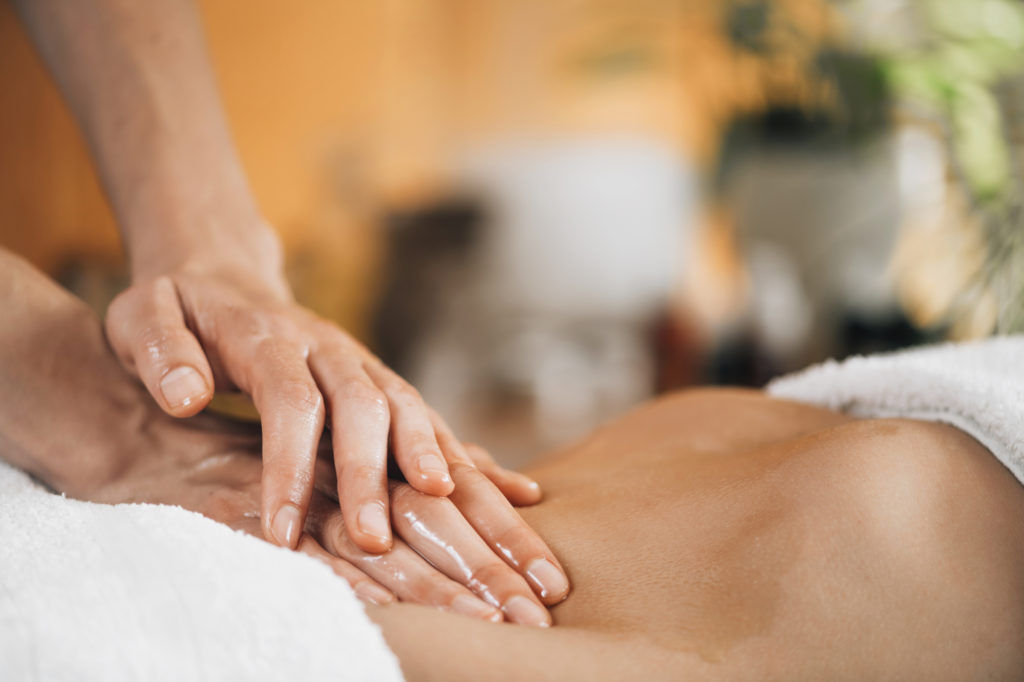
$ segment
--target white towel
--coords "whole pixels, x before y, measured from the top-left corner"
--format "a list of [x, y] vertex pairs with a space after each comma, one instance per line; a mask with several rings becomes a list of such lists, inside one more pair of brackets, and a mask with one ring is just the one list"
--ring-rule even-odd
[[931, 346], [889, 354], [853, 358], [840, 362], [831, 361], [773, 381], [766, 388], [772, 395], [822, 406], [863, 417], [904, 417], [949, 423], [968, 433], [985, 446], [1024, 484], [1024, 336], [1007, 336], [969, 342]]
[[324, 680], [402, 680], [397, 661], [347, 585], [317, 560], [278, 548], [177, 507], [149, 505], [98, 505], [64, 498], [45, 491], [20, 472], [0, 462], [0, 680], [127, 680]]

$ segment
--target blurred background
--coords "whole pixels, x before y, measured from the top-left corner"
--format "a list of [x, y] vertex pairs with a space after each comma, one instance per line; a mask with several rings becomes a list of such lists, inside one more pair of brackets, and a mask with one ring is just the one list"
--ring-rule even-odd
[[[210, 50], [238, 147], [260, 204], [285, 241], [289, 277], [300, 300], [361, 338], [420, 389], [465, 439], [481, 442], [509, 465], [568, 441], [656, 393], [706, 382], [760, 386], [774, 376], [829, 357], [1024, 330], [1024, 2], [1016, 0], [310, 0], [299, 2], [200, 0]], [[101, 311], [127, 280], [116, 229], [74, 125], [6, 3], [0, 6], [0, 244], [25, 256]]]

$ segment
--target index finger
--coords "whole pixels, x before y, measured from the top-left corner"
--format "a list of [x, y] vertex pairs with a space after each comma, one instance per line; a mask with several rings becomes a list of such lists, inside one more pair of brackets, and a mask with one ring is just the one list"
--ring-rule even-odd
[[266, 537], [272, 538], [280, 545], [295, 549], [303, 528], [313, 489], [313, 476], [317, 450], [325, 421], [325, 411], [323, 398], [307, 366], [302, 352], [293, 345], [273, 341], [265, 343], [256, 357], [251, 394], [260, 416], [263, 434], [262, 523]]

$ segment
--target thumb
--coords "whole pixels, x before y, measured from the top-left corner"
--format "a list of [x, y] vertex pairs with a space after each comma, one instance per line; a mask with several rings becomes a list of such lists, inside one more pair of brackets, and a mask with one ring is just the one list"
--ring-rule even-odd
[[169, 278], [161, 277], [149, 282], [133, 286], [120, 294], [110, 305], [105, 323], [108, 340], [125, 368], [137, 374], [161, 408], [171, 416], [188, 417], [200, 412], [212, 399], [214, 383], [211, 369], [199, 342], [186, 325], [175, 286]]

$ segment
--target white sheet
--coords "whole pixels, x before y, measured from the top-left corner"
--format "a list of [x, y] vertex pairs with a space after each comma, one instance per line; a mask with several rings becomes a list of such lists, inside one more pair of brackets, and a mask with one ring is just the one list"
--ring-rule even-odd
[[303, 555], [279, 549], [180, 508], [150, 505], [97, 505], [49, 494], [20, 472], [0, 462], [0, 680], [165, 680], [177, 682], [188, 680], [402, 680], [398, 663], [346, 584], [322, 564]]

